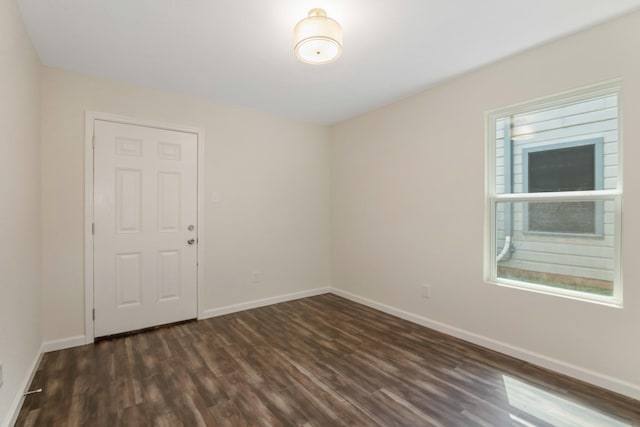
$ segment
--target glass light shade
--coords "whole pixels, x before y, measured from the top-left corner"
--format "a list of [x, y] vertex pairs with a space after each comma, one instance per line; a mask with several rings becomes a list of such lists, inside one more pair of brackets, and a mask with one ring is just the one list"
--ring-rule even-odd
[[294, 50], [297, 57], [303, 62], [313, 64], [323, 64], [335, 61], [340, 55], [342, 51], [342, 29], [338, 22], [326, 16], [326, 12], [322, 9], [310, 9], [308, 17], [298, 22], [294, 29]]

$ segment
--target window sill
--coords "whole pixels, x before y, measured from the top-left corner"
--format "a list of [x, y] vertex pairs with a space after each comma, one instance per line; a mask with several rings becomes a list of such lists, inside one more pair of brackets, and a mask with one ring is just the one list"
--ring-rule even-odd
[[601, 305], [612, 308], [623, 309], [623, 303], [620, 297], [606, 297], [595, 295], [591, 295], [587, 293], [549, 287], [549, 286], [531, 284], [512, 280], [495, 278], [495, 279], [484, 280], [486, 284], [541, 294], [545, 295]]

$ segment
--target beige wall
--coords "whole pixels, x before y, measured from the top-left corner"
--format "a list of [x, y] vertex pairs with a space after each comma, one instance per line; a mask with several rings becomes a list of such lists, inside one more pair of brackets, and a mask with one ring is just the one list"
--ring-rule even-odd
[[[203, 282], [202, 309], [208, 310], [245, 302], [329, 286], [329, 156], [328, 129], [267, 114], [158, 91], [135, 87], [56, 69], [44, 68], [42, 81], [43, 269], [43, 329], [45, 342], [84, 335], [84, 146], [85, 110], [89, 110], [203, 128], [205, 133], [205, 181]], [[254, 270], [260, 271], [260, 284], [251, 283]], [[214, 190], [222, 196], [219, 203], [211, 202]]]
[[[332, 286], [353, 294], [517, 348], [596, 377], [640, 398], [640, 285], [640, 264], [634, 261], [640, 253], [640, 167], [640, 120], [640, 59], [638, 44], [640, 37], [640, 12], [524, 53], [444, 83], [405, 100], [332, 127], [331, 179], [332, 217]], [[624, 216], [623, 225], [624, 264], [624, 310], [490, 285], [483, 282], [484, 172], [484, 111], [617, 77], [623, 77]], [[433, 293], [430, 299], [420, 298], [420, 285], [429, 284]]]
[[0, 187], [0, 307], [0, 362], [3, 366], [4, 384], [0, 391], [0, 425], [8, 423], [12, 406], [17, 403], [17, 398], [22, 392], [22, 387], [38, 354], [41, 342], [40, 303], [40, 168], [39, 156], [40, 136], [40, 64], [24, 28], [14, 0], [0, 0], [0, 120]]

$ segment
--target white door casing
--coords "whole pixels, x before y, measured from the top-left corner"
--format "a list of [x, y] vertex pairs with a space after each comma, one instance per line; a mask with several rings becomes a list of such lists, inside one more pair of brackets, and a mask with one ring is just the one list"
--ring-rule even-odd
[[96, 337], [120, 333], [197, 317], [198, 138], [197, 134], [101, 120], [94, 120], [94, 133], [93, 215], [95, 227], [93, 238], [94, 331]]

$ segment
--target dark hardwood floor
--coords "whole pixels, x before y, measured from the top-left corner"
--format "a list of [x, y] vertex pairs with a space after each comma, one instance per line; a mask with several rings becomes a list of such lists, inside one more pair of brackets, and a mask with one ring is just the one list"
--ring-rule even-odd
[[177, 325], [44, 355], [31, 387], [45, 390], [26, 398], [16, 426], [431, 426], [599, 426], [640, 425], [640, 402], [617, 395], [399, 319], [329, 294], [200, 321]]

